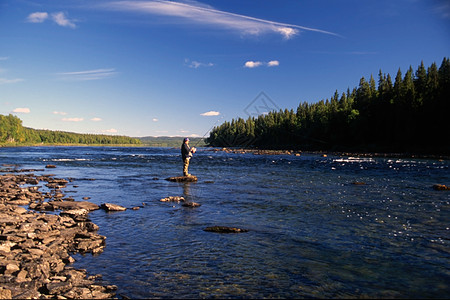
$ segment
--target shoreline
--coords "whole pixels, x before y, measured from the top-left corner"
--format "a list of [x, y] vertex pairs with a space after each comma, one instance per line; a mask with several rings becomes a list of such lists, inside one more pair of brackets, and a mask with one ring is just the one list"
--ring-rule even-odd
[[[85, 269], [76, 269], [70, 265], [76, 260], [70, 256], [77, 253], [97, 255], [103, 251], [106, 237], [97, 234], [99, 227], [88, 219], [89, 211], [100, 208], [95, 204], [85, 201], [75, 201], [70, 198], [66, 198], [61, 189], [65, 188], [68, 180], [55, 178], [51, 175], [35, 175], [31, 172], [43, 170], [21, 170], [12, 174], [5, 170], [1, 170], [0, 181], [0, 299], [43, 299], [60, 298], [83, 299], [104, 299], [116, 297], [117, 286], [111, 285], [104, 285], [101, 280], [101, 275], [89, 275]], [[44, 184], [48, 192], [41, 192], [39, 184]]]
[[450, 160], [450, 155], [428, 154], [406, 153], [384, 152], [375, 152], [341, 151], [319, 151], [321, 150], [314, 151], [308, 150], [304, 151], [300, 150], [281, 150], [259, 149], [248, 148], [230, 147], [215, 147], [205, 151], [211, 151], [218, 152], [220, 151], [228, 153], [248, 154], [248, 153], [256, 155], [291, 155], [300, 156], [304, 154], [308, 154], [321, 155], [325, 157], [329, 155], [340, 156], [349, 156], [372, 157], [382, 157], [389, 158], [387, 157], [398, 158], [412, 158], [427, 159]]

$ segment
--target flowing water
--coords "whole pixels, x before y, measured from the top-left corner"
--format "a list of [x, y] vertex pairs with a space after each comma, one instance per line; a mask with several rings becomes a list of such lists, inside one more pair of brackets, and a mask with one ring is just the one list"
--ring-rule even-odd
[[[77, 200], [87, 197], [96, 204], [113, 203], [129, 208], [141, 206], [139, 210], [110, 213], [100, 210], [90, 212], [90, 219], [100, 227], [99, 233], [107, 237], [105, 251], [99, 255], [75, 255], [74, 267], [87, 269], [90, 274], [102, 274], [104, 282], [118, 286], [118, 295], [131, 298], [356, 298], [364, 297], [399, 298], [447, 298], [450, 293], [450, 191], [433, 191], [433, 184], [450, 184], [449, 160], [347, 157], [305, 154], [301, 156], [237, 154], [200, 149], [192, 159], [189, 171], [200, 179], [197, 183], [173, 183], [163, 179], [181, 175], [182, 165], [179, 149], [134, 147], [130, 148], [98, 147], [23, 147], [0, 149], [0, 164], [12, 164], [19, 168], [43, 169], [46, 164], [56, 164], [56, 169], [46, 169], [35, 174], [53, 174], [59, 178], [73, 178], [64, 192]], [[202, 229], [216, 225], [229, 226], [249, 229], [246, 233], [224, 234], [207, 232]], [[158, 201], [167, 196], [182, 196], [201, 205], [197, 208], [182, 207], [180, 203]], [[352, 182], [365, 182], [358, 186]]]

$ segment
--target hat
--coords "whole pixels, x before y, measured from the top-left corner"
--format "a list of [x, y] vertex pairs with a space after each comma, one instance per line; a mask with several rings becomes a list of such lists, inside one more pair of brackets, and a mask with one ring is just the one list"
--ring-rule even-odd
[[184, 142], [189, 141], [189, 138], [184, 138]]

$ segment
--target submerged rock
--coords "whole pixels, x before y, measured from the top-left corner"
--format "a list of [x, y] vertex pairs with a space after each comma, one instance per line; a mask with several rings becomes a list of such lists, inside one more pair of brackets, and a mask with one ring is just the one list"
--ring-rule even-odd
[[187, 207], [191, 207], [193, 208], [202, 206], [201, 205], [201, 204], [194, 202], [186, 202], [182, 204], [182, 206]]
[[208, 227], [204, 229], [204, 231], [220, 233], [237, 233], [248, 232], [248, 230], [234, 227], [220, 226], [211, 226], [213, 227]]
[[433, 185], [433, 188], [436, 190], [450, 190], [450, 187], [445, 185], [440, 184], [437, 184]]
[[198, 178], [196, 176], [190, 175], [192, 176], [183, 176], [171, 177], [164, 179], [173, 182], [194, 182], [198, 181]]

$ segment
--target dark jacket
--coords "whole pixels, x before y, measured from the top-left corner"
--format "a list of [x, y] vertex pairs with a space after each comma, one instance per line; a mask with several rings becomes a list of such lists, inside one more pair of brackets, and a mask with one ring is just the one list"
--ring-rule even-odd
[[187, 143], [183, 143], [181, 147], [181, 149], [182, 159], [184, 160], [189, 157], [192, 156], [190, 152], [190, 148]]

